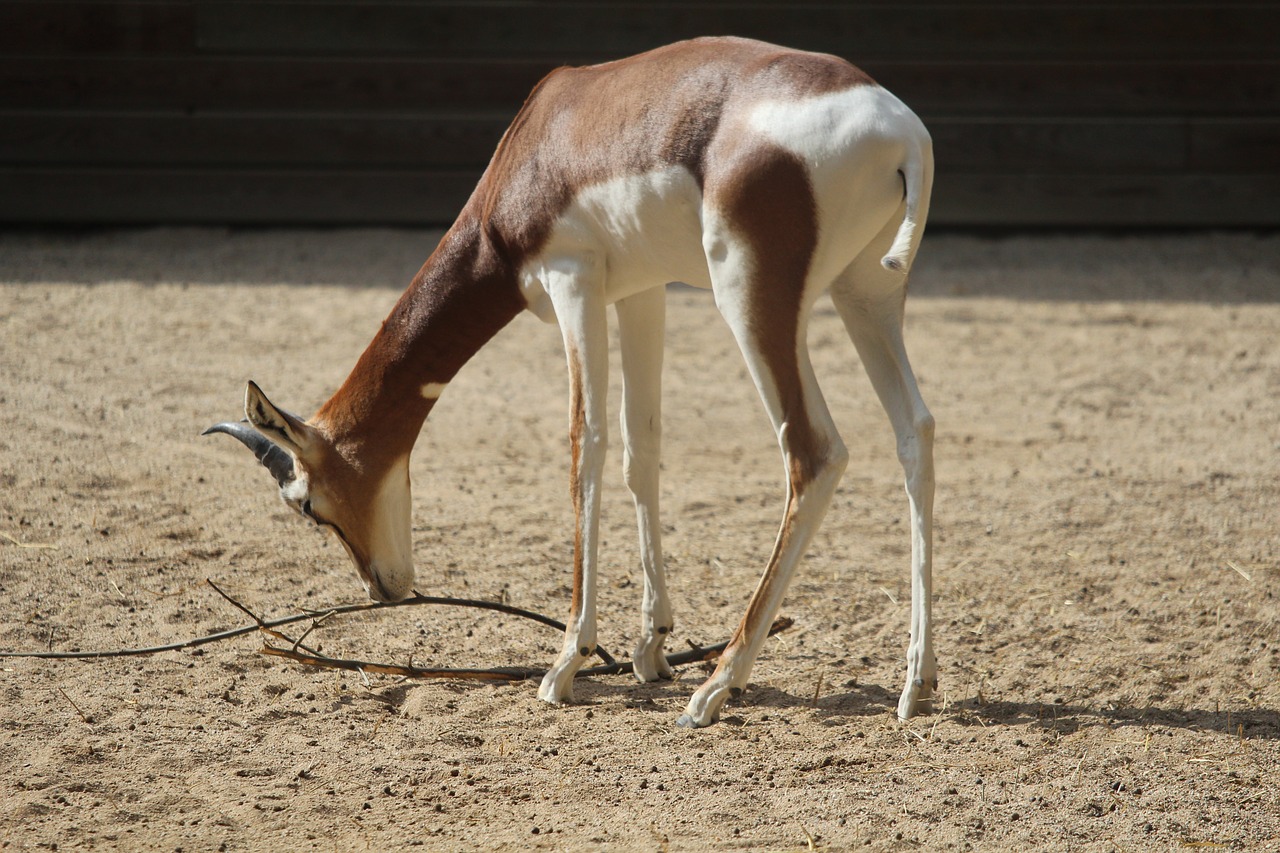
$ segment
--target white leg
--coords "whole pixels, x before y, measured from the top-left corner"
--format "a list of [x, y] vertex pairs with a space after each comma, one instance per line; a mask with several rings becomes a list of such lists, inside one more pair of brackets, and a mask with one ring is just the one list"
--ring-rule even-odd
[[673, 677], [663, 652], [663, 646], [673, 627], [672, 610], [666, 586], [660, 530], [659, 503], [659, 472], [661, 425], [661, 385], [665, 316], [665, 287], [656, 287], [619, 301], [616, 306], [619, 329], [623, 381], [622, 430], [624, 479], [634, 498], [639, 532], [640, 560], [644, 577], [639, 640], [633, 656], [635, 674], [639, 680], [649, 682]]
[[802, 279], [768, 276], [751, 281], [753, 266], [734, 263], [738, 254], [730, 244], [716, 243], [713, 236], [709, 251], [717, 304], [734, 333], [777, 434], [782, 451], [788, 485], [786, 509], [772, 555], [745, 613], [712, 675], [694, 694], [678, 724], [689, 728], [714, 724], [726, 699], [742, 692], [798, 563], [823, 519], [848, 457], [814, 378], [804, 339], [806, 321]]
[[[830, 418], [805, 356], [801, 358], [804, 383], [809, 386], [808, 407], [823, 425], [808, 427], [778, 407], [767, 383], [756, 382], [775, 422], [779, 424], [778, 437], [788, 475], [788, 489], [785, 513], [768, 565], [742, 619], [711, 678], [694, 694], [679, 724], [688, 727], [702, 727], [716, 722], [725, 701], [740, 694], [777, 614], [796, 567], [822, 521], [847, 462], [847, 451], [830, 423]], [[759, 359], [750, 351], [744, 351], [754, 376]]]
[[895, 431], [898, 456], [903, 467], [911, 517], [912, 597], [906, 683], [898, 705], [898, 717], [903, 720], [931, 709], [937, 681], [931, 617], [932, 581], [932, 522], [935, 485], [933, 459], [934, 420], [922, 398], [908, 360], [902, 334], [905, 282], [901, 276], [884, 270], [869, 256], [860, 257], [832, 289], [832, 299], [853, 341]]
[[547, 274], [547, 285], [563, 335], [569, 369], [572, 455], [571, 486], [575, 515], [573, 595], [562, 652], [541, 683], [537, 696], [545, 701], [558, 704], [571, 700], [574, 675], [596, 649], [596, 604], [598, 539], [602, 474], [607, 444], [608, 341], [602, 281], [592, 264], [576, 258], [551, 267]]

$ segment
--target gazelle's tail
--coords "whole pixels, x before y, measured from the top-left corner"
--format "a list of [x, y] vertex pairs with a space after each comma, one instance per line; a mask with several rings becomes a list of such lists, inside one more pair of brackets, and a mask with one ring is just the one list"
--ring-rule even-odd
[[926, 162], [920, 145], [911, 145], [899, 172], [904, 184], [905, 210], [903, 219], [888, 253], [882, 258], [881, 263], [885, 269], [904, 274], [908, 271], [915, 246], [918, 241], [917, 228], [922, 196], [929, 189], [924, 185], [932, 176], [925, 174]]

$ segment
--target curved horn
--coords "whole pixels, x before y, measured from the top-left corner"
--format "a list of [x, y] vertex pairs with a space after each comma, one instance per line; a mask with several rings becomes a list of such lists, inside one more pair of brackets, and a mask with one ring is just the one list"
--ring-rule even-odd
[[288, 453], [244, 422], [237, 423], [223, 422], [210, 427], [201, 434], [208, 435], [216, 433], [225, 433], [237, 439], [252, 451], [259, 462], [267, 468], [282, 488], [295, 479], [294, 460]]

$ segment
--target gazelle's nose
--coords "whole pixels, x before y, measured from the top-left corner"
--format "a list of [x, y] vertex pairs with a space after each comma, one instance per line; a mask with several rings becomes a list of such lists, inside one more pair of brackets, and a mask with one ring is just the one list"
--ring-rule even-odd
[[409, 596], [412, 592], [413, 580], [411, 575], [402, 582], [392, 573], [381, 571], [376, 561], [371, 565], [359, 573], [369, 595], [372, 600], [383, 603], [399, 601]]

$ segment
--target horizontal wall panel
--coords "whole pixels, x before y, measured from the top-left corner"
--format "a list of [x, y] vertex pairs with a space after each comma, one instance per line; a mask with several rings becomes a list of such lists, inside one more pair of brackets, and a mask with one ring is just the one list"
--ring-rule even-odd
[[[477, 174], [466, 172], [259, 171], [0, 169], [0, 224], [151, 224], [162, 223], [254, 225], [261, 224], [422, 225], [451, 223], [473, 190]], [[1203, 227], [1280, 227], [1280, 175], [1172, 175], [1137, 177], [1118, 175], [1034, 175], [938, 173], [929, 222], [935, 225], [1090, 228], [1164, 226]]]
[[1091, 62], [1034, 61], [862, 62], [861, 66], [923, 116], [938, 115], [1096, 116], [1217, 115], [1274, 115], [1280, 107], [1280, 45], [1273, 58], [1251, 61], [1133, 61], [1129, 59]]
[[824, 4], [574, 3], [297, 4], [262, 2], [198, 6], [198, 44], [202, 52], [255, 54], [410, 55], [435, 57], [546, 56], [562, 62], [584, 57], [615, 58], [684, 38], [716, 34], [735, 34], [872, 60], [1038, 59], [1271, 59], [1280, 40], [1280, 8], [1237, 4], [1174, 5], [1170, 4], [985, 7], [981, 5], [922, 7], [887, 4]]
[[32, 2], [0, 2], [0, 54], [26, 56], [69, 55], [171, 55], [190, 52], [196, 44], [196, 8], [191, 3], [61, 2], [54, 0], [36, 0]]
[[1185, 166], [1187, 135], [1181, 124], [1168, 122], [1123, 122], [1052, 120], [1034, 121], [998, 119], [977, 122], [958, 120], [931, 121], [929, 128], [934, 144], [937, 167], [940, 172], [980, 172], [1003, 171], [1010, 173], [1041, 171], [1077, 173], [1082, 170], [1112, 173], [1169, 173]]
[[535, 84], [557, 65], [545, 60], [499, 59], [473, 60], [237, 58], [20, 58], [0, 58], [0, 105], [9, 108], [158, 110], [256, 110], [275, 112], [316, 110], [362, 112], [397, 111], [506, 109], [513, 115]]
[[[417, 111], [426, 108], [464, 110], [517, 109], [532, 88], [556, 63], [543, 59], [402, 60], [311, 58], [124, 58], [20, 59], [0, 57], [0, 105], [10, 108], [80, 109], [267, 110]], [[923, 115], [1157, 115], [1175, 111], [1187, 115], [1274, 114], [1280, 104], [1280, 60], [1213, 62], [914, 62], [896, 61], [866, 62], [847, 56]]]
[[935, 225], [1015, 227], [1024, 226], [1100, 229], [1119, 227], [1280, 227], [1280, 174], [1226, 176], [1213, 174], [1138, 176], [1082, 174], [1076, 175], [937, 174], [929, 221]]
[[156, 169], [0, 169], [0, 222], [11, 224], [89, 224], [106, 222], [135, 225], [162, 223], [260, 225], [265, 224], [420, 225], [452, 222], [475, 187], [476, 174], [450, 171], [416, 172], [168, 170]]
[[[508, 114], [290, 115], [201, 114], [41, 113], [0, 112], [0, 162], [17, 165], [266, 167], [399, 168], [410, 170], [459, 167], [480, 170], [487, 163], [509, 122]], [[952, 172], [1077, 173], [1083, 170], [1138, 175], [1210, 170], [1225, 173], [1280, 173], [1280, 119], [1209, 120], [937, 119], [930, 123], [939, 170]]]
[[[1223, 120], [1189, 125], [1188, 168], [1193, 171], [1213, 171], [1224, 172], [1253, 171], [1273, 173], [1280, 173], [1280, 118], [1246, 121]], [[1275, 201], [1280, 208], [1280, 198]]]
[[735, 33], [835, 53], [858, 63], [919, 113], [934, 134], [938, 171], [932, 223], [1013, 226], [1179, 225], [1276, 227], [1280, 149], [1280, 2], [1081, 0], [909, 0], [869, 2], [559, 2], [555, 0], [266, 0], [0, 0], [0, 219], [7, 223], [337, 223], [448, 224], [532, 86], [555, 66], [614, 59], [688, 35]]
[[511, 118], [505, 114], [460, 116], [446, 113], [421, 115], [246, 115], [198, 114], [144, 115], [97, 112], [88, 114], [0, 113], [0, 163], [55, 164], [82, 166], [255, 166], [418, 169], [460, 166], [479, 169], [487, 163]]
[[1006, 171], [1011, 174], [1036, 173], [1047, 174], [1089, 172], [1143, 176], [1186, 172], [1253, 173], [1280, 174], [1280, 119], [1184, 119], [1176, 118], [1111, 120], [1095, 118], [1026, 119], [994, 118], [985, 120], [959, 119], [936, 119], [929, 123], [939, 170], [962, 172]]

